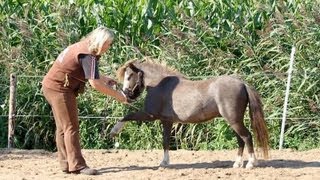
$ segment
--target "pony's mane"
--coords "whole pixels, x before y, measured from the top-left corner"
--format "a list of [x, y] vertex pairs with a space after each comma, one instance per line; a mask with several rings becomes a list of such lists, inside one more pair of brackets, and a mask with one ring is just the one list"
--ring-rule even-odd
[[136, 59], [130, 60], [128, 61], [122, 66], [117, 70], [117, 77], [119, 81], [123, 81], [125, 70], [129, 65], [131, 63], [136, 64], [134, 63], [139, 63], [154, 69], [159, 69], [159, 72], [161, 69], [161, 72], [166, 74], [169, 75], [173, 75], [185, 78], [185, 75], [184, 75], [175, 69], [167, 65], [167, 63], [163, 61], [159, 62], [149, 58], [146, 58], [142, 60], [144, 61], [139, 61]]

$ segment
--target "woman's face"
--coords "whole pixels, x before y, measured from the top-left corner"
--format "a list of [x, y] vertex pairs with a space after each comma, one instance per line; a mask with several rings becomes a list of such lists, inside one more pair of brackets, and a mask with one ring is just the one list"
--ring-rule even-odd
[[101, 54], [105, 53], [110, 47], [112, 43], [112, 41], [111, 40], [107, 40], [102, 47], [101, 52]]

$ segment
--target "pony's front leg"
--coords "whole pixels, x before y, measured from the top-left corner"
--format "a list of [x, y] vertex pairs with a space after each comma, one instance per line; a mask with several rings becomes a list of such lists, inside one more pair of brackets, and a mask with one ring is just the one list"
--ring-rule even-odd
[[119, 135], [119, 133], [123, 128], [126, 122], [124, 122], [120, 120], [120, 121], [117, 122], [117, 123], [112, 129], [109, 135], [111, 137], [109, 138], [114, 138], [118, 133]]
[[117, 122], [117, 123], [112, 129], [110, 133], [110, 137], [112, 138], [120, 132], [123, 128], [127, 120], [128, 121], [150, 121], [155, 120], [155, 117], [149, 114], [142, 111], [138, 111], [138, 112], [127, 114], [124, 118]]
[[163, 159], [160, 165], [161, 166], [163, 167], [169, 165], [170, 161], [169, 156], [169, 151], [170, 141], [171, 131], [173, 124], [172, 122], [164, 121], [162, 121], [163, 127], [163, 144], [164, 154]]

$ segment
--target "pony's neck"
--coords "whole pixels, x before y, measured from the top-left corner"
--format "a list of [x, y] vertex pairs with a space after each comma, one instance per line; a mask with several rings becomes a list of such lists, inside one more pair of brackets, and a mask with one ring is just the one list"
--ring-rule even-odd
[[167, 74], [163, 74], [158, 71], [154, 69], [143, 69], [144, 73], [144, 82], [145, 86], [151, 86], [153, 87], [157, 85], [163, 78], [167, 76]]
[[144, 74], [144, 82], [145, 86], [150, 86], [154, 87], [155, 86], [162, 80], [166, 77], [169, 76], [177, 76], [183, 78], [185, 76], [178, 72], [176, 72], [165, 67], [159, 64], [155, 64], [147, 63], [146, 62], [139, 65], [138, 66], [139, 69], [143, 70]]

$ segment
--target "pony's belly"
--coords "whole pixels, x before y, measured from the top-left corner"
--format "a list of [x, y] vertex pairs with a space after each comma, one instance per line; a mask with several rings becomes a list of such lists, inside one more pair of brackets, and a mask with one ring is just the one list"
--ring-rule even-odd
[[[192, 92], [194, 93], [188, 93], [188, 99], [180, 99], [176, 98], [177, 100], [173, 102], [173, 108], [180, 121], [188, 123], [193, 123], [204, 122], [209, 120], [215, 117], [219, 116], [219, 111], [217, 105], [212, 97], [208, 95], [202, 95], [202, 97], [199, 93], [201, 92], [195, 91], [198, 93]], [[204, 99], [203, 96], [207, 96], [209, 98]]]
[[201, 110], [197, 112], [188, 115], [186, 114], [180, 114], [180, 116], [178, 116], [178, 122], [183, 123], [200, 123], [205, 122], [211, 120], [216, 117], [218, 117], [220, 116], [219, 112], [213, 109], [209, 110], [211, 111], [205, 111]]

